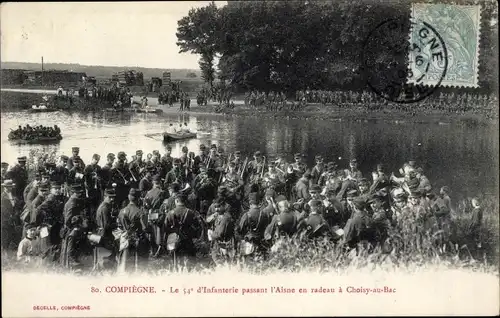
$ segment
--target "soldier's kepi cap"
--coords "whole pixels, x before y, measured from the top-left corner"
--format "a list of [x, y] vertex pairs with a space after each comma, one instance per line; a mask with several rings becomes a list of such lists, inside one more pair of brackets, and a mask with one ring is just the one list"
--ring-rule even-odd
[[319, 193], [321, 192], [321, 188], [320, 186], [315, 184], [316, 185], [312, 185], [309, 190], [310, 193]]
[[63, 162], [67, 162], [69, 159], [69, 157], [65, 155], [61, 155], [60, 158], [61, 161]]
[[257, 157], [262, 155], [260, 151], [256, 151], [254, 154], [254, 156], [258, 156]]
[[217, 149], [217, 146], [214, 144], [212, 144], [210, 148], [213, 149]]
[[141, 150], [137, 150], [136, 153], [136, 155], [143, 155], [143, 151]]
[[122, 151], [119, 151], [117, 155], [118, 159], [125, 159], [126, 157], [126, 153]]
[[115, 159], [115, 154], [113, 153], [108, 153], [107, 158], [108, 159]]
[[[157, 150], [153, 150], [152, 154], [158, 156], [160, 155], [160, 152]], [[171, 151], [171, 146], [170, 149]], [[168, 146], [167, 147], [168, 149]]]
[[238, 150], [233, 153], [236, 155], [241, 155], [241, 151]]
[[72, 147], [72, 152], [77, 152], [81, 149], [79, 147]]
[[173, 165], [180, 165], [181, 164], [181, 160], [177, 158], [173, 160]]
[[18, 162], [26, 162], [27, 161], [27, 157], [25, 156], [20, 156], [17, 158]]
[[116, 191], [112, 188], [107, 188], [105, 191], [105, 195], [111, 197], [115, 197], [116, 195]]
[[2, 162], [1, 165], [2, 168], [5, 168], [9, 166], [9, 164], [5, 162]]
[[181, 151], [185, 153], [189, 152], [188, 151], [188, 147], [184, 146], [183, 146]]
[[296, 153], [294, 156], [294, 159], [300, 159], [302, 157], [300, 153]]
[[100, 158], [101, 158], [99, 154], [95, 154], [91, 157], [93, 158], [91, 159], [100, 160]]
[[203, 144], [200, 144], [199, 149], [201, 150], [205, 150], [206, 148], [207, 147]]

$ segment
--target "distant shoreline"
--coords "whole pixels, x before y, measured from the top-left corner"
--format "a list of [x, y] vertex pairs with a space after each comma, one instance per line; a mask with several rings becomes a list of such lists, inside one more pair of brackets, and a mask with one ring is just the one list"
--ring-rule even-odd
[[[191, 109], [188, 113], [204, 115], [216, 115], [234, 117], [256, 117], [313, 120], [351, 121], [364, 122], [378, 120], [389, 121], [397, 124], [412, 123], [423, 123], [446, 124], [461, 122], [476, 124], [483, 123], [489, 123], [498, 119], [493, 117], [489, 118], [483, 115], [472, 112], [456, 113], [436, 110], [432, 111], [420, 112], [401, 110], [390, 108], [378, 110], [370, 110], [360, 107], [351, 107], [324, 106], [317, 104], [311, 104], [306, 106], [303, 110], [297, 111], [284, 110], [277, 112], [264, 110], [263, 108], [257, 110], [244, 105], [244, 100], [234, 100], [235, 108], [232, 110], [227, 110], [220, 112], [216, 112], [217, 103], [210, 103], [206, 106], [200, 106], [196, 105], [196, 99], [191, 99]], [[10, 96], [15, 96], [19, 94], [19, 99], [22, 97], [35, 101], [33, 103], [16, 107], [4, 107], [2, 97], [2, 111], [16, 111], [29, 109], [32, 104], [40, 101], [41, 95], [55, 95], [58, 90], [22, 89], [2, 88], [1, 92], [8, 92]], [[148, 106], [155, 109], [161, 109], [164, 114], [182, 114], [179, 110], [179, 103], [174, 104], [171, 108], [169, 105], [159, 105], [157, 97], [148, 97]], [[134, 101], [140, 102], [142, 96], [134, 95]], [[75, 111], [86, 111], [79, 109], [75, 109]]]

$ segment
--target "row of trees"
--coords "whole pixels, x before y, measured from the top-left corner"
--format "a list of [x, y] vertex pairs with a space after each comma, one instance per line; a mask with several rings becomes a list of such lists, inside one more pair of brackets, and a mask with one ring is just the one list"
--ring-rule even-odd
[[[382, 22], [391, 19], [409, 19], [411, 2], [407, 1], [365, 0], [323, 0], [319, 1], [246, 1], [231, 2], [220, 8], [213, 3], [205, 7], [191, 10], [187, 16], [178, 21], [177, 42], [181, 52], [190, 52], [200, 55], [200, 67], [203, 78], [211, 87], [216, 78], [228, 81], [241, 91], [256, 89], [265, 91], [276, 90], [293, 92], [302, 89], [329, 89], [339, 88], [356, 90], [367, 88], [363, 70], [363, 44], [368, 34]], [[495, 1], [481, 1], [482, 9], [482, 33], [480, 70], [481, 88], [488, 91], [498, 85], [496, 69], [491, 63], [497, 64], [497, 27], [490, 25], [490, 18], [498, 16]], [[377, 63], [385, 63], [383, 53], [376, 57], [376, 51], [374, 59]], [[387, 40], [399, 41], [395, 38]]]

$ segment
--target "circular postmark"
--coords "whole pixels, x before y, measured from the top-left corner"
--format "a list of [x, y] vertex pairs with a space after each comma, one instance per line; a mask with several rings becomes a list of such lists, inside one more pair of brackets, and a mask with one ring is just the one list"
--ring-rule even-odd
[[364, 43], [363, 50], [363, 58], [364, 68], [367, 84], [376, 94], [390, 101], [398, 103], [414, 103], [422, 100], [430, 95], [438, 88], [445, 77], [448, 64], [448, 57], [445, 43], [437, 31], [430, 25], [424, 21], [408, 21], [408, 19], [392, 19], [381, 23], [370, 33]]

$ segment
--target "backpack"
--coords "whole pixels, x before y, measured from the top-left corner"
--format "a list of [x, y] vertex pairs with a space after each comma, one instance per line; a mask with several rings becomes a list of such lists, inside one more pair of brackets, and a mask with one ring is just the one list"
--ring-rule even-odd
[[182, 232], [182, 227], [187, 218], [187, 216], [190, 210], [186, 210], [186, 211], [182, 219], [179, 223], [177, 228], [175, 232], [169, 234], [167, 238], [167, 250], [172, 251], [173, 251], [177, 250], [182, 238], [181, 236], [184, 236]]

